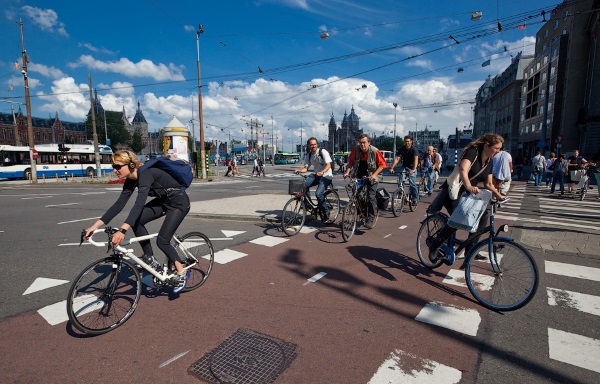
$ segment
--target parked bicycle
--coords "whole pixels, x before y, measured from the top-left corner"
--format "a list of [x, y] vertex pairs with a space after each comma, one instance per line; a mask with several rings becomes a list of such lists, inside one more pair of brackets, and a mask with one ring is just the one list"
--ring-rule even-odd
[[[93, 262], [80, 273], [70, 287], [67, 299], [67, 311], [69, 319], [75, 328], [87, 334], [96, 335], [111, 331], [123, 324], [133, 315], [139, 301], [142, 289], [142, 282], [138, 268], [145, 270], [152, 278], [153, 285], [159, 289], [168, 285], [169, 278], [174, 274], [166, 263], [156, 270], [134, 254], [133, 249], [126, 249], [123, 245], [113, 246], [111, 242], [113, 234], [117, 232], [118, 228], [108, 227], [94, 231], [88, 242], [99, 247], [107, 246], [112, 252], [110, 256]], [[173, 235], [173, 245], [184, 263], [184, 269], [190, 272], [184, 292], [195, 290], [205, 283], [211, 272], [214, 261], [214, 251], [211, 242], [203, 233], [191, 232], [181, 236]], [[108, 237], [108, 242], [95, 242], [92, 235], [103, 231]], [[156, 237], [158, 233], [130, 239], [129, 244]], [[85, 230], [81, 236], [81, 244], [84, 240]]]
[[[528, 303], [535, 295], [538, 285], [538, 268], [532, 256], [526, 249], [509, 237], [499, 236], [499, 232], [508, 232], [508, 225], [502, 225], [495, 233], [494, 222], [494, 215], [499, 205], [509, 199], [505, 199], [501, 202], [493, 202], [491, 206], [490, 225], [476, 233], [471, 237], [463, 241], [456, 239], [453, 234], [446, 244], [442, 244], [442, 250], [446, 257], [440, 257], [434, 260], [429, 259], [429, 245], [438, 232], [448, 222], [448, 216], [440, 212], [429, 215], [422, 223], [417, 236], [417, 252], [420, 262], [425, 266], [432, 269], [439, 267], [443, 262], [452, 266], [455, 256], [468, 247], [473, 246], [464, 256], [466, 284], [474, 297], [483, 305], [488, 308], [499, 311], [509, 311], [519, 309]], [[487, 238], [478, 241], [479, 237], [487, 234]]]
[[[318, 218], [320, 214], [318, 205], [312, 199], [304, 186], [304, 182], [307, 178], [307, 174], [301, 174], [303, 181], [295, 180], [289, 180], [289, 194], [293, 196], [285, 205], [282, 212], [281, 223], [282, 229], [287, 235], [292, 236], [298, 233], [307, 221], [307, 212], [313, 218]], [[323, 221], [324, 224], [330, 224], [336, 221], [340, 210], [340, 199], [337, 191], [331, 183], [324, 193], [325, 203], [329, 210], [329, 218]]]
[[[345, 187], [349, 197], [349, 201], [343, 212], [341, 227], [342, 225], [342, 237], [345, 242], [349, 241], [352, 237], [359, 221], [361, 221], [363, 225], [368, 221], [368, 211], [369, 199], [366, 186], [365, 188], [367, 177], [362, 178], [351, 178], [350, 182]], [[378, 208], [376, 204], [374, 206], [374, 214], [373, 227], [376, 223], [378, 218]]]
[[391, 204], [392, 212], [395, 217], [399, 217], [403, 212], [403, 206], [408, 205], [411, 212], [415, 211], [418, 205], [418, 199], [419, 193], [417, 193], [417, 200], [415, 205], [410, 196], [410, 186], [408, 182], [408, 176], [406, 172], [400, 172], [398, 179], [398, 187], [392, 194], [391, 200]]

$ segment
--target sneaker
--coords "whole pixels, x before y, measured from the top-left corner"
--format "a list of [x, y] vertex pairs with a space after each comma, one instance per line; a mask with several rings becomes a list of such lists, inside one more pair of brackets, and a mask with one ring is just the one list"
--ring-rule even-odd
[[430, 190], [428, 193], [427, 191], [427, 196], [431, 196], [432, 194], [432, 193]]
[[445, 255], [443, 262], [447, 265], [451, 266], [454, 263], [455, 259], [455, 255], [454, 250], [449, 247], [445, 244], [440, 245], [440, 249]]
[[142, 255], [141, 258], [144, 262], [145, 263], [152, 267], [154, 270], [159, 271], [160, 271], [161, 267], [159, 263], [154, 257], [155, 256], [150, 256]]
[[374, 226], [374, 222], [373, 220], [369, 220], [365, 223], [365, 227], [369, 229], [372, 229]]
[[168, 283], [174, 286], [173, 292], [175, 293], [179, 293], [184, 290], [187, 284], [187, 280], [189, 276], [190, 272], [188, 271], [183, 275], [181, 275], [176, 272], [168, 279]]
[[325, 214], [321, 214], [321, 220], [325, 223], [330, 223], [330, 213], [332, 212], [328, 212]]
[[475, 260], [485, 260], [489, 259], [487, 257], [482, 255], [478, 253], [474, 257]]

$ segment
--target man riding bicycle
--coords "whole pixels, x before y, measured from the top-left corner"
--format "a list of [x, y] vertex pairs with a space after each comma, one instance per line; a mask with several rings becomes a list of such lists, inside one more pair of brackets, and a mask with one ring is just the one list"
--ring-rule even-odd
[[307, 140], [308, 150], [304, 159], [304, 168], [294, 171], [295, 174], [307, 172], [312, 165], [315, 171], [305, 179], [305, 185], [307, 196], [309, 188], [313, 186], [318, 185], [315, 192], [322, 221], [328, 222], [330, 213], [325, 202], [324, 193], [332, 183], [333, 173], [332, 175], [331, 164], [332, 160], [330, 155], [327, 150], [318, 148], [318, 142], [316, 138], [312, 137]]
[[354, 177], [368, 177], [365, 185], [369, 199], [368, 210], [368, 219], [364, 226], [370, 229], [373, 228], [375, 220], [376, 194], [377, 186], [382, 177], [381, 173], [387, 165], [381, 151], [375, 147], [371, 145], [369, 135], [365, 134], [361, 134], [358, 139], [358, 145], [353, 148], [351, 153], [348, 158], [348, 166], [343, 178], [347, 178], [352, 170]]
[[[167, 172], [156, 167], [150, 167], [142, 171], [138, 171], [142, 164], [134, 153], [127, 151], [117, 151], [112, 157], [112, 166], [117, 176], [125, 179], [122, 191], [117, 200], [98, 221], [85, 230], [85, 239], [89, 239], [95, 230], [109, 223], [125, 206], [137, 187], [138, 193], [135, 202], [129, 214], [120, 228], [112, 237], [112, 242], [115, 247], [123, 241], [128, 230], [132, 228], [136, 236], [147, 236], [148, 232], [145, 225], [149, 222], [164, 216], [165, 219], [158, 233], [157, 242], [158, 247], [163, 251], [174, 266], [177, 272], [169, 279], [169, 283], [175, 286], [174, 293], [181, 292], [186, 286], [188, 274], [186, 273], [177, 250], [171, 244], [171, 239], [190, 209], [190, 202], [186, 192], [177, 187], [179, 183]], [[140, 241], [144, 254], [142, 259], [148, 264], [156, 268], [159, 264], [154, 257], [150, 240]], [[155, 198], [146, 203], [147, 197]]]
[[413, 145], [413, 138], [410, 136], [405, 136], [404, 141], [405, 145], [398, 150], [394, 161], [388, 172], [393, 173], [395, 165], [402, 159], [402, 164], [399, 177], [400, 181], [399, 185], [403, 185], [406, 177], [408, 177], [410, 186], [410, 197], [413, 205], [416, 205], [418, 200], [418, 191], [416, 179], [417, 175], [417, 167], [419, 163], [419, 157], [418, 150]]

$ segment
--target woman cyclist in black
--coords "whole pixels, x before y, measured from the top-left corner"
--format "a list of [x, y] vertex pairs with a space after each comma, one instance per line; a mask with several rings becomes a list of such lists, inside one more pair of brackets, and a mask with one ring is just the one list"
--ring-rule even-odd
[[[190, 209], [190, 202], [186, 193], [175, 179], [166, 172], [156, 167], [149, 167], [140, 172], [139, 169], [142, 165], [135, 154], [129, 151], [118, 151], [112, 157], [112, 166], [117, 176], [125, 179], [122, 191], [118, 199], [106, 212], [103, 216], [85, 231], [87, 240], [93, 231], [109, 223], [123, 209], [137, 187], [138, 194], [131, 210], [118, 232], [113, 235], [112, 240], [113, 245], [118, 245], [123, 241], [128, 230], [132, 228], [136, 237], [149, 235], [144, 225], [165, 215], [165, 219], [158, 233], [157, 244], [176, 268], [177, 273], [172, 276], [169, 282], [175, 286], [174, 292], [178, 293], [185, 288], [187, 277], [182, 262], [175, 248], [171, 245], [170, 240]], [[159, 264], [154, 257], [150, 240], [140, 241], [143, 252], [143, 258], [146, 263], [155, 267]], [[155, 198], [146, 203], [149, 196]]]

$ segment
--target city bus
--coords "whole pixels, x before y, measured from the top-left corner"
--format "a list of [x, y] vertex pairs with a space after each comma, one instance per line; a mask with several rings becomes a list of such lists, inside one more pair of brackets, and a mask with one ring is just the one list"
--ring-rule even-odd
[[447, 152], [446, 167], [451, 172], [455, 167], [455, 163], [460, 160], [463, 150], [472, 140], [472, 136], [468, 134], [463, 134], [459, 136], [460, 138], [457, 144], [456, 135], [449, 135], [447, 144], [446, 148]]
[[[64, 144], [69, 150], [65, 152], [60, 152], [58, 144], [42, 144], [34, 146], [38, 156], [36, 163], [37, 177], [89, 176], [96, 175], [96, 167], [93, 144]], [[0, 145], [0, 178], [13, 179], [31, 179], [31, 164], [29, 147], [23, 146]], [[99, 150], [102, 174], [112, 172], [111, 162], [112, 150], [109, 146], [99, 145]]]
[[393, 155], [392, 151], [384, 150], [380, 150], [385, 160], [388, 167], [391, 166], [394, 160], [394, 153]]
[[296, 153], [291, 153], [279, 152], [281, 153], [276, 153], [274, 156], [274, 164], [295, 164], [300, 162], [300, 155]]

